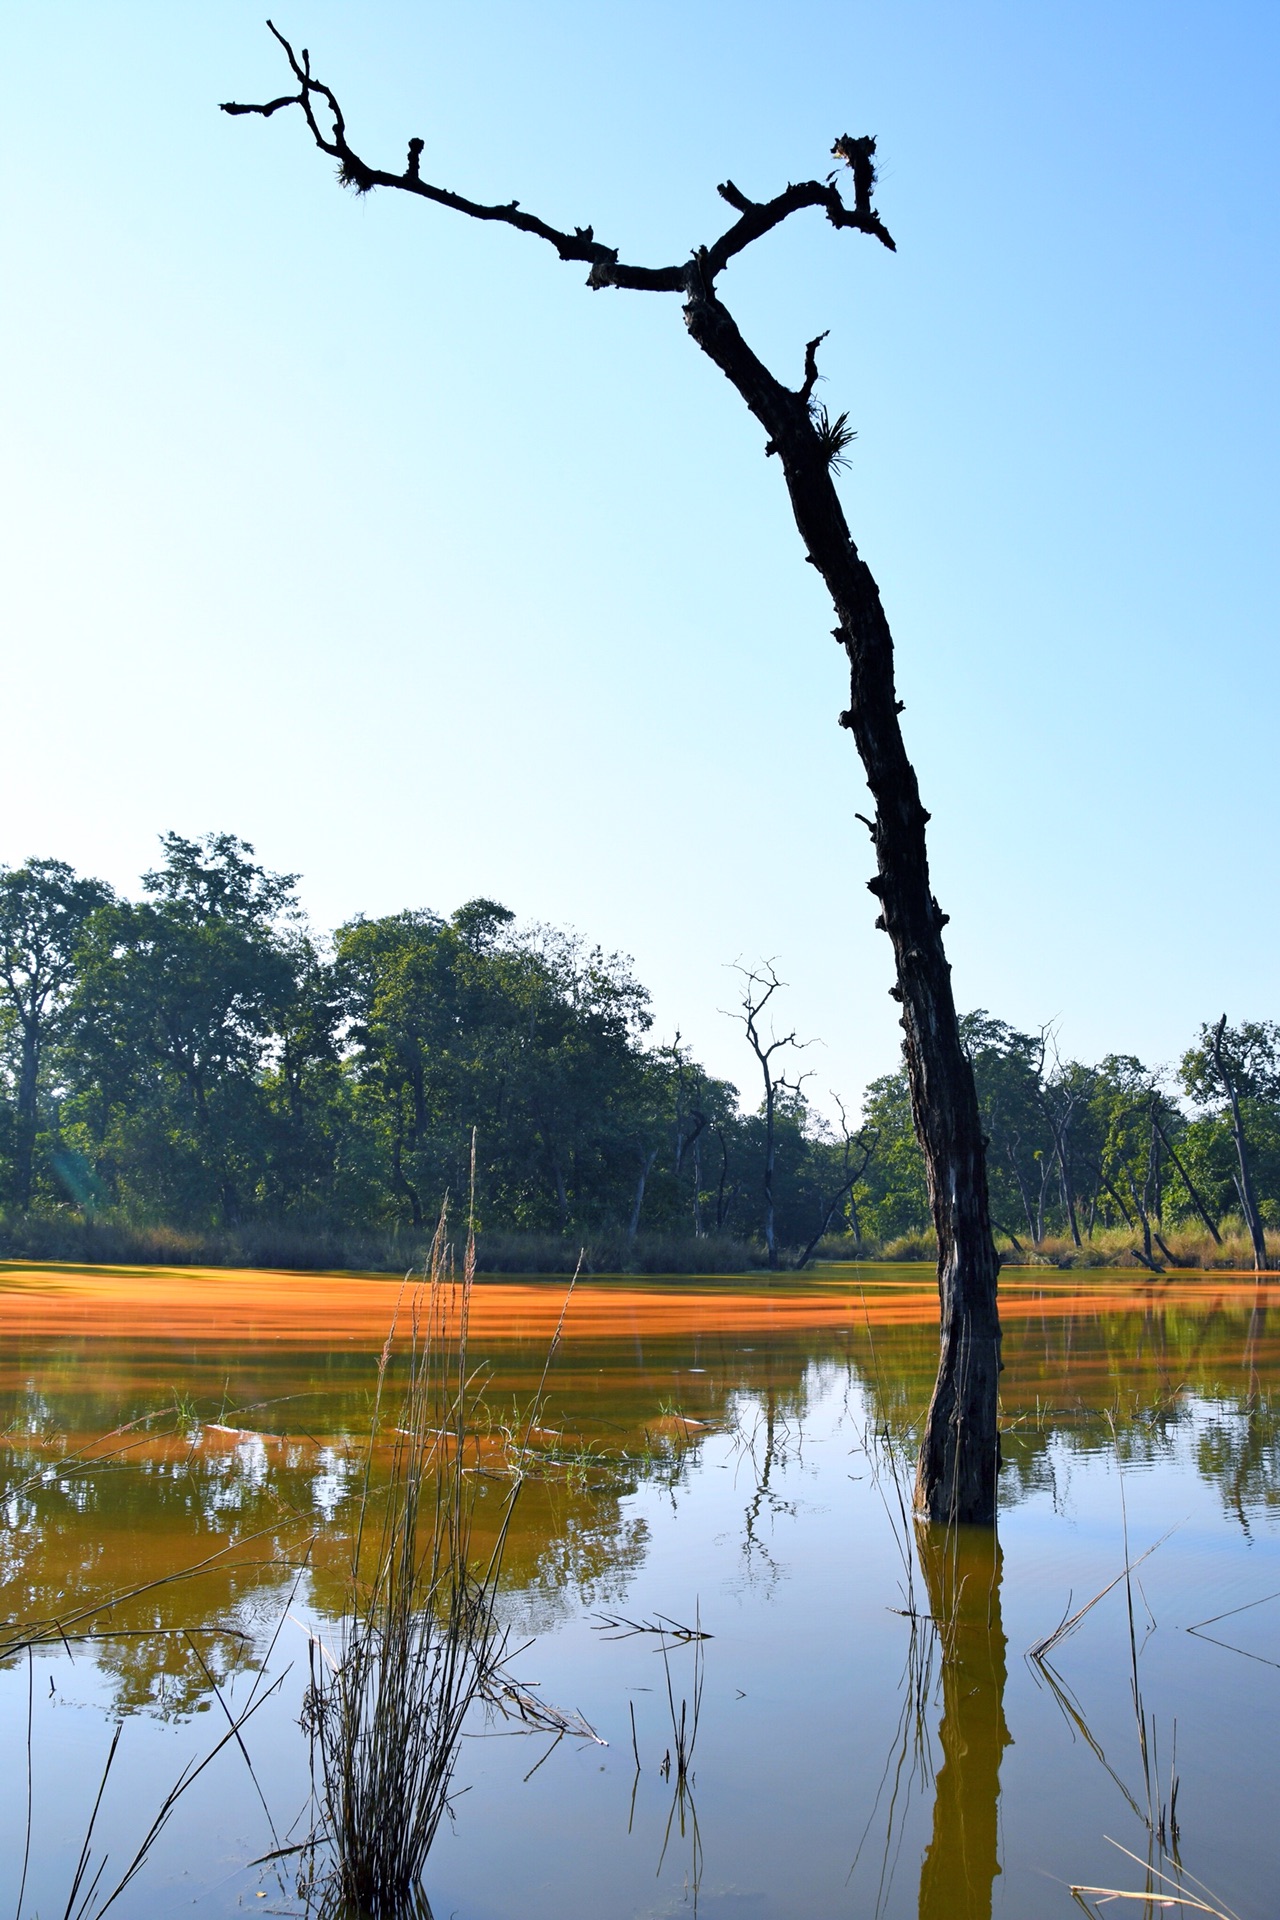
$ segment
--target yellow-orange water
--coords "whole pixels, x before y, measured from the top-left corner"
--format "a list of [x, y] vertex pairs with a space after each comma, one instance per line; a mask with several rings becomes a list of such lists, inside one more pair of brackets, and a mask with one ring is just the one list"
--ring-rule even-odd
[[[197, 1268], [35, 1267], [0, 1262], [0, 1327], [7, 1336], [33, 1334], [139, 1339], [261, 1340], [311, 1346], [320, 1340], [383, 1342], [398, 1313], [403, 1324], [412, 1292], [403, 1280], [386, 1276]], [[937, 1324], [937, 1296], [931, 1278], [920, 1269], [828, 1266], [807, 1282], [668, 1279], [643, 1285], [624, 1280], [580, 1282], [564, 1316], [563, 1337], [570, 1340], [631, 1334], [725, 1333], [847, 1324], [852, 1310], [870, 1326]], [[1050, 1278], [1006, 1270], [999, 1290], [1003, 1322], [1190, 1308], [1213, 1313], [1271, 1300], [1270, 1286], [1249, 1274], [1159, 1278], [1107, 1272], [1097, 1280], [1066, 1273]], [[548, 1338], [562, 1316], [566, 1284], [555, 1280], [482, 1279], [472, 1293], [471, 1324], [477, 1338]]]

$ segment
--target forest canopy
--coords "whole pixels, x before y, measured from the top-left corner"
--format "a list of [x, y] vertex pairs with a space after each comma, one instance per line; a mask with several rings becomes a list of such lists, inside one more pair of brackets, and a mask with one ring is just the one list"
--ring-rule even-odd
[[[267, 872], [248, 843], [224, 832], [193, 841], [170, 832], [135, 901], [51, 858], [0, 871], [0, 1214], [9, 1248], [76, 1248], [75, 1231], [153, 1233], [269, 1252], [278, 1260], [398, 1261], [432, 1228], [444, 1195], [467, 1196], [475, 1135], [475, 1222], [494, 1265], [549, 1265], [586, 1244], [597, 1263], [706, 1269], [765, 1261], [767, 1185], [780, 1264], [818, 1255], [930, 1254], [930, 1210], [902, 1067], [841, 1098], [851, 1120], [836, 1127], [808, 1100], [800, 1053], [766, 1087], [744, 1039], [741, 1088], [707, 1073], [680, 1039], [655, 1036], [648, 994], [625, 958], [479, 897], [445, 915], [423, 908], [350, 921], [323, 937], [305, 923], [294, 875]], [[1226, 1263], [1241, 1231], [1243, 1169], [1264, 1227], [1280, 1227], [1280, 1026], [1268, 1021], [1203, 1026], [1171, 1076], [1119, 1052], [1091, 1065], [1060, 1056], [1050, 1027], [1029, 1035], [980, 1010], [963, 1019], [987, 1136], [992, 1215], [1010, 1258], [1133, 1259], [1156, 1268], [1207, 1258]]]

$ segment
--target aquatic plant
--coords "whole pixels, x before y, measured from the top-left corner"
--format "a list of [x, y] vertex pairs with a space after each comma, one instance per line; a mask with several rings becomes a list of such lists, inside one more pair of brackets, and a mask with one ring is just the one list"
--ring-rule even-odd
[[[325, 1904], [342, 1903], [373, 1917], [402, 1913], [419, 1895], [422, 1872], [449, 1799], [464, 1720], [482, 1692], [499, 1693], [505, 1635], [494, 1618], [502, 1558], [524, 1471], [513, 1472], [496, 1534], [484, 1560], [473, 1560], [472, 1539], [477, 1480], [468, 1467], [468, 1436], [478, 1383], [468, 1366], [468, 1322], [475, 1267], [475, 1235], [468, 1234], [461, 1281], [457, 1280], [442, 1213], [422, 1283], [411, 1298], [407, 1384], [385, 1490], [371, 1486], [371, 1447], [352, 1550], [350, 1600], [334, 1652], [313, 1636], [304, 1720], [311, 1734], [323, 1835], [332, 1854]], [[381, 1355], [373, 1428], [377, 1432], [394, 1339], [394, 1325]], [[541, 1403], [547, 1370], [563, 1325], [563, 1309], [528, 1419], [523, 1454]]]

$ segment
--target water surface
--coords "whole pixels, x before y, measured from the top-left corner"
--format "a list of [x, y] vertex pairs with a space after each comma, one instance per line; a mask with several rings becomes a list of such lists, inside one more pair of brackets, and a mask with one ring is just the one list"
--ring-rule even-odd
[[[900, 1268], [826, 1269], [815, 1281], [580, 1282], [569, 1304], [540, 1419], [540, 1467], [522, 1490], [507, 1552], [502, 1603], [520, 1679], [587, 1721], [607, 1745], [477, 1720], [460, 1760], [455, 1818], [433, 1851], [428, 1885], [437, 1920], [606, 1920], [698, 1910], [712, 1916], [1068, 1916], [1073, 1882], [1141, 1889], [1144, 1875], [1106, 1836], [1176, 1877], [1179, 1861], [1245, 1918], [1274, 1912], [1280, 1687], [1280, 1469], [1275, 1414], [1280, 1335], [1272, 1288], [1241, 1279], [1004, 1274], [1004, 1453], [999, 1550], [983, 1538], [920, 1554], [898, 1507], [937, 1352], [932, 1276]], [[297, 1724], [311, 1626], [330, 1637], [345, 1594], [352, 1518], [366, 1463], [379, 1356], [402, 1295], [398, 1282], [343, 1276], [0, 1268], [0, 1620], [61, 1626], [1, 1664], [0, 1855], [13, 1909], [25, 1840], [30, 1712], [32, 1840], [25, 1913], [62, 1913], [115, 1722], [125, 1725], [93, 1841], [120, 1872], [183, 1764], [210, 1751], [232, 1707], [286, 1675], [243, 1734], [258, 1784], [231, 1745], [191, 1789], [117, 1913], [303, 1912], [294, 1862], [247, 1864], [302, 1835], [309, 1817], [307, 1743]], [[505, 1497], [504, 1464], [564, 1304], [563, 1281], [501, 1281], [476, 1288], [471, 1350], [485, 1371], [474, 1458], [480, 1534]], [[680, 1797], [660, 1766], [673, 1741], [662, 1653], [654, 1634], [620, 1636], [603, 1619], [694, 1622], [709, 1638], [691, 1793]], [[1028, 1651], [1120, 1575], [1162, 1542], [1042, 1658]], [[693, 1693], [693, 1648], [668, 1652], [675, 1704]]]

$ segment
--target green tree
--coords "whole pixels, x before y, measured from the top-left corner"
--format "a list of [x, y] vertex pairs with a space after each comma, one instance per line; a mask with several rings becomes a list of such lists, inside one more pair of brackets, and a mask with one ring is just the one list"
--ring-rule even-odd
[[426, 911], [352, 922], [336, 935], [336, 965], [349, 1029], [350, 1063], [378, 1139], [387, 1190], [416, 1227], [424, 1224], [446, 1190], [465, 1190], [472, 1129], [478, 1136], [477, 1202], [481, 1224], [545, 1229], [628, 1223], [654, 1164], [655, 1134], [667, 1121], [665, 1076], [640, 1045], [649, 1024], [647, 998], [623, 960], [544, 927], [517, 936], [510, 912], [489, 901], [472, 901], [446, 921]]
[[79, 975], [68, 1010], [72, 1028], [65, 1058], [79, 1113], [93, 1140], [100, 1166], [116, 1190], [182, 1219], [237, 1222], [260, 1189], [267, 1154], [262, 1077], [277, 1047], [279, 1011], [295, 1001], [301, 949], [289, 938], [298, 918], [294, 876], [272, 874], [252, 860], [253, 847], [229, 834], [211, 834], [196, 842], [173, 833], [162, 836], [163, 865], [143, 877], [146, 901], [102, 906], [87, 924]]
[[973, 1066], [983, 1125], [988, 1141], [988, 1176], [993, 1224], [1018, 1245], [1010, 1220], [1024, 1221], [1030, 1240], [1038, 1246], [1045, 1238], [1047, 1206], [1054, 1162], [1051, 1134], [1046, 1122], [1041, 1081], [1044, 1056], [1043, 1040], [1021, 1032], [979, 1008], [961, 1020], [962, 1035]]
[[1156, 1125], [1157, 1077], [1133, 1055], [1107, 1055], [1097, 1069], [1089, 1101], [1088, 1132], [1094, 1151], [1099, 1204], [1110, 1198], [1120, 1218], [1141, 1237], [1141, 1246], [1133, 1249], [1141, 1264], [1156, 1270], [1155, 1246], [1166, 1261], [1173, 1259], [1161, 1235], [1165, 1207], [1161, 1137]]
[[866, 1197], [862, 1209], [864, 1223], [871, 1236], [884, 1241], [908, 1234], [927, 1234], [932, 1222], [925, 1168], [913, 1125], [909, 1084], [904, 1066], [871, 1082], [863, 1096], [863, 1124], [876, 1130], [878, 1148], [865, 1176]]
[[14, 1096], [12, 1140], [14, 1198], [21, 1209], [31, 1203], [43, 1065], [76, 976], [78, 952], [87, 920], [112, 898], [111, 890], [99, 880], [79, 878], [65, 861], [33, 858], [17, 869], [0, 869], [0, 1037], [8, 1040]]
[[1269, 1266], [1264, 1234], [1266, 1214], [1275, 1210], [1275, 1196], [1280, 1195], [1280, 1025], [1272, 1021], [1246, 1022], [1231, 1029], [1224, 1014], [1215, 1026], [1202, 1026], [1199, 1043], [1185, 1054], [1180, 1069], [1184, 1090], [1215, 1122], [1210, 1138], [1220, 1146], [1228, 1137], [1231, 1145], [1230, 1177], [1253, 1248], [1255, 1267], [1261, 1271]]

